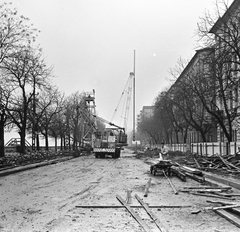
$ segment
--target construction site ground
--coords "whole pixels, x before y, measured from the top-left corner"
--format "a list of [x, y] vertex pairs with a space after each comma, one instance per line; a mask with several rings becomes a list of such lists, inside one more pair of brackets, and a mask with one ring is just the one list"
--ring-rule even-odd
[[[153, 231], [160, 231], [150, 217], [143, 208], [133, 206], [141, 206], [134, 195], [138, 196], [150, 206], [158, 206], [158, 208], [150, 208], [167, 231], [182, 232], [230, 232], [240, 231], [239, 228], [214, 212], [211, 208], [213, 204], [206, 202], [212, 198], [190, 194], [179, 191], [185, 187], [200, 186], [202, 185], [189, 177], [185, 183], [175, 176], [169, 177], [179, 193], [175, 194], [167, 179], [162, 175], [153, 176], [150, 172], [150, 165], [158, 158], [143, 154], [139, 155], [132, 151], [126, 149], [122, 151], [121, 158], [117, 159], [108, 158], [102, 159], [96, 159], [93, 154], [58, 161], [52, 164], [29, 169], [21, 170], [7, 174], [1, 173], [0, 182], [1, 195], [0, 200], [0, 231], [23, 232], [92, 232], [138, 232], [145, 231], [142, 227], [119, 201], [116, 196], [121, 196], [125, 201], [127, 197], [127, 190], [131, 191], [130, 205], [134, 211], [148, 226]], [[151, 184], [147, 196], [144, 197], [146, 185], [151, 177]], [[238, 189], [233, 189], [234, 193], [239, 193]]]

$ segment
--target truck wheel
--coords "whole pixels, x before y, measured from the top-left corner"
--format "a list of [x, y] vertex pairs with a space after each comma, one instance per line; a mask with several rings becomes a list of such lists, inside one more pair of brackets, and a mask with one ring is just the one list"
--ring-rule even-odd
[[120, 153], [121, 151], [118, 147], [115, 151], [115, 158], [120, 158]]

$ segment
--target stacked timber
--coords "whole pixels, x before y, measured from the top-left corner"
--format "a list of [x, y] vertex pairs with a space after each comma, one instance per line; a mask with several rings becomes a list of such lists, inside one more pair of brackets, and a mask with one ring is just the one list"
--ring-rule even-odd
[[189, 157], [188, 161], [184, 163], [189, 167], [192, 168], [196, 168], [199, 170], [215, 172], [219, 172], [227, 174], [237, 175], [240, 174], [240, 160], [236, 159], [237, 158], [233, 155], [227, 155], [221, 156], [218, 154], [213, 155], [215, 156], [207, 157], [199, 156]]

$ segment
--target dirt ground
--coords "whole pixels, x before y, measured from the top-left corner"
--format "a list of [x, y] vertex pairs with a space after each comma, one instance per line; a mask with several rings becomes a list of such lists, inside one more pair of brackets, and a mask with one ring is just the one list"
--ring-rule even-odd
[[[140, 232], [144, 230], [136, 221], [125, 208], [96, 208], [96, 206], [121, 206], [120, 202], [116, 198], [117, 193], [126, 201], [127, 189], [131, 190], [132, 202], [132, 206], [140, 205], [134, 196], [136, 194], [145, 202], [151, 206], [159, 206], [159, 208], [150, 208], [168, 231], [179, 232], [230, 232], [240, 231], [240, 229], [224, 219], [211, 210], [205, 208], [213, 205], [205, 201], [210, 199], [181, 192], [174, 194], [173, 190], [164, 176], [154, 176], [150, 174], [150, 164], [144, 159], [136, 159], [133, 153], [128, 150], [124, 150], [120, 159], [96, 159], [93, 155], [83, 156], [63, 162], [51, 165], [29, 170], [0, 178], [0, 187], [1, 191], [0, 204], [0, 231], [23, 232], [101, 232]], [[159, 231], [155, 224], [143, 208], [134, 208], [134, 210], [145, 222], [150, 227], [152, 231]], [[179, 190], [186, 186], [197, 186], [201, 184], [193, 180], [189, 179], [185, 182], [181, 182], [177, 177], [171, 177], [174, 186]], [[148, 196], [144, 197], [144, 189], [150, 177], [151, 183]], [[81, 208], [81, 206], [89, 206], [89, 208]], [[179, 206], [171, 208], [166, 206]]]

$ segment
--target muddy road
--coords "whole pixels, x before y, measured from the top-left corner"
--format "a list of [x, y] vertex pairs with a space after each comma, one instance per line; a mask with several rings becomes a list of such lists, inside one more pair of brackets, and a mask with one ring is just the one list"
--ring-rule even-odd
[[[95, 232], [120, 232], [124, 231], [135, 232], [145, 231], [130, 214], [125, 208], [97, 208], [97, 206], [121, 206], [120, 202], [115, 198], [118, 193], [125, 201], [128, 189], [132, 191], [132, 206], [140, 205], [134, 196], [136, 194], [145, 202], [151, 206], [159, 206], [159, 208], [150, 208], [168, 231], [184, 232], [188, 231], [205, 232], [220, 232], [239, 231], [239, 229], [221, 217], [216, 214], [211, 210], [202, 210], [210, 205], [206, 202], [207, 198], [184, 193], [174, 194], [173, 190], [164, 176], [152, 176], [150, 173], [150, 164], [143, 159], [136, 159], [130, 151], [124, 150], [120, 159], [96, 159], [93, 155], [87, 156], [83, 156], [63, 162], [34, 169], [29, 170], [0, 178], [0, 187], [1, 191], [0, 204], [0, 231], [23, 232], [68, 232], [72, 231]], [[134, 210], [144, 221], [149, 226], [152, 231], [159, 231], [155, 224], [143, 208], [134, 208]], [[181, 189], [185, 186], [195, 186], [200, 184], [190, 179], [186, 182], [181, 182], [177, 177], [170, 177], [177, 190]], [[148, 196], [144, 197], [144, 189], [150, 177], [151, 183]], [[200, 213], [193, 213], [200, 210]]]

